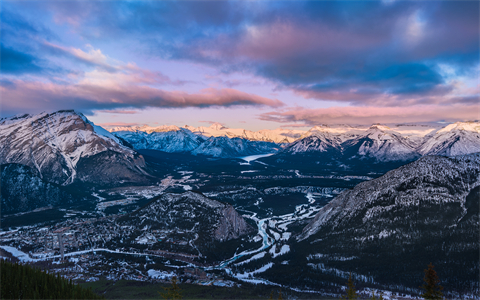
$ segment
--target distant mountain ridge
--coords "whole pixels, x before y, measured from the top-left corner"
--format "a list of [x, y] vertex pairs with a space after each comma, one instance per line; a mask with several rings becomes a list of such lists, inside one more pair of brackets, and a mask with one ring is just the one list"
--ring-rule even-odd
[[293, 155], [307, 153], [324, 153], [329, 152], [349, 158], [373, 158], [379, 161], [411, 161], [425, 155], [443, 155], [448, 156], [461, 155], [480, 152], [480, 122], [458, 122], [437, 130], [433, 129], [422, 137], [418, 135], [403, 134], [382, 125], [373, 125], [367, 130], [360, 130], [356, 128], [346, 128], [346, 130], [331, 130], [327, 127], [314, 127], [300, 139], [286, 146], [281, 152], [284, 154]]
[[256, 154], [273, 153], [278, 151], [279, 146], [273, 142], [252, 140], [242, 137], [212, 136], [208, 137], [201, 134], [196, 134], [186, 128], [178, 128], [166, 131], [154, 130], [149, 130], [150, 133], [143, 131], [119, 131], [113, 132], [113, 135], [125, 140], [129, 143], [136, 149], [144, 149], [157, 150], [172, 153], [190, 153], [194, 155], [203, 155], [215, 157], [238, 157]]
[[[262, 141], [283, 144], [280, 154], [288, 155], [324, 153], [336, 154], [350, 158], [372, 158], [378, 161], [411, 161], [425, 155], [441, 155], [452, 156], [480, 152], [480, 124], [477, 120], [470, 122], [459, 122], [442, 127], [435, 127], [423, 125], [407, 125], [401, 124], [391, 128], [384, 125], [377, 124], [367, 127], [344, 125], [327, 125], [315, 126], [308, 131], [279, 129], [273, 130], [262, 130], [255, 132], [242, 129], [229, 129], [218, 123], [213, 124], [209, 127], [193, 127], [187, 125], [181, 128], [175, 126], [115, 128], [110, 131], [139, 147], [134, 142], [146, 133], [154, 134], [158, 133], [165, 134], [169, 132], [181, 135], [187, 132], [197, 136], [196, 142], [183, 148], [179, 145], [166, 152], [191, 152], [192, 148], [200, 146], [202, 138], [205, 142], [209, 137], [241, 138], [247, 141]], [[199, 149], [204, 149], [203, 153], [214, 156], [234, 151], [207, 151], [208, 146], [204, 145]], [[147, 149], [163, 148], [161, 144]], [[226, 143], [225, 147], [232, 147]], [[238, 156], [242, 153], [237, 151]]]
[[[284, 143], [289, 143], [301, 137], [304, 131], [298, 130], [281, 129], [253, 131], [240, 128], [233, 129], [225, 127], [219, 123], [215, 123], [208, 127], [201, 126], [197, 127], [186, 125], [181, 129], [187, 129], [194, 134], [206, 137], [223, 137], [234, 138], [234, 137], [246, 139], [252, 141], [259, 141], [275, 143], [279, 144]], [[147, 133], [171, 131], [179, 131], [181, 128], [174, 125], [164, 125], [156, 127], [152, 127], [145, 125], [143, 126], [132, 126], [114, 127], [108, 130], [111, 132], [137, 132], [142, 131]]]

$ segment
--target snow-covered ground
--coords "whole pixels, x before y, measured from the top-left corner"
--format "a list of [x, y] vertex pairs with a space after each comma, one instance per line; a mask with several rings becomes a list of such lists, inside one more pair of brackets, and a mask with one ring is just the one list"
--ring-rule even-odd
[[[305, 196], [308, 203], [296, 206], [294, 213], [277, 216], [272, 216], [262, 219], [256, 218], [256, 213], [242, 215], [253, 220], [257, 223], [258, 232], [257, 236], [262, 242], [260, 247], [256, 249], [249, 249], [237, 254], [233, 257], [217, 265], [216, 269], [225, 269], [230, 274], [241, 280], [253, 283], [276, 284], [258, 277], [260, 274], [273, 265], [268, 264], [257, 270], [251, 272], [240, 274], [232, 274], [229, 266], [241, 258], [249, 257], [247, 259], [234, 265], [243, 265], [255, 260], [263, 258], [266, 253], [266, 249], [272, 247], [269, 251], [274, 258], [278, 256], [286, 254], [290, 251], [290, 246], [283, 243], [290, 238], [292, 232], [288, 232], [288, 226], [298, 220], [313, 217], [321, 208], [314, 205], [315, 201], [315, 195], [311, 193], [306, 193]], [[283, 241], [278, 251], [276, 251], [277, 242]]]
[[20, 261], [25, 262], [32, 262], [40, 260], [31, 258], [28, 254], [19, 250], [15, 248], [10, 246], [6, 246], [0, 245], [0, 248], [10, 253], [15, 257], [19, 259]]
[[177, 275], [173, 272], [159, 271], [157, 270], [151, 269], [147, 271], [149, 277], [157, 279], [169, 279]]

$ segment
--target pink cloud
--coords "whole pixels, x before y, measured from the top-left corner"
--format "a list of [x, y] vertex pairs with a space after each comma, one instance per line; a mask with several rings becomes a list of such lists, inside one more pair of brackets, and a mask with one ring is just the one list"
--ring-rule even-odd
[[[447, 84], [439, 85], [426, 92], [415, 94], [400, 94], [382, 93], [372, 85], [371, 87], [363, 86], [361, 90], [354, 87], [350, 88], [346, 87], [341, 89], [334, 90], [336, 89], [322, 91], [318, 91], [306, 89], [296, 88], [293, 91], [304, 98], [331, 101], [347, 102], [356, 105], [383, 106], [409, 106], [419, 104], [446, 104], [451, 103], [451, 97], [448, 95], [453, 94], [454, 86]], [[457, 99], [461, 102], [461, 97]]]
[[139, 112], [135, 110], [119, 110], [116, 109], [112, 110], [98, 110], [95, 112], [99, 113], [103, 113], [120, 114], [138, 114]]
[[309, 109], [300, 107], [290, 108], [284, 111], [263, 113], [258, 117], [262, 120], [278, 122], [282, 123], [299, 122], [311, 126], [322, 124], [335, 124], [339, 123], [354, 124], [388, 123], [399, 122], [429, 122], [444, 121], [451, 122], [458, 121], [475, 120], [480, 118], [480, 108], [478, 104], [470, 105], [455, 104], [446, 106], [430, 105], [420, 105], [405, 107], [335, 107], [315, 109]]
[[280, 128], [298, 128], [309, 127], [309, 126], [304, 124], [300, 124], [292, 123], [294, 124], [289, 124], [281, 125]]
[[105, 123], [99, 123], [95, 125], [97, 125], [105, 128], [122, 127], [142, 126], [147, 124], [135, 123], [115, 122], [107, 122]]
[[[148, 84], [165, 84], [182, 85], [186, 81], [172, 80], [167, 76], [160, 72], [156, 72], [140, 68], [134, 62], [124, 63], [111, 58], [102, 53], [101, 49], [96, 49], [87, 43], [86, 47], [87, 51], [78, 48], [61, 46], [45, 41], [44, 40], [44, 45], [48, 48], [54, 51], [54, 53], [66, 56], [95, 67], [93, 71], [87, 72], [83, 75], [86, 77], [82, 79], [86, 81], [94, 79], [98, 81], [101, 80], [105, 81], [110, 80], [114, 80], [118, 82], [122, 82]], [[69, 77], [73, 78], [78, 77], [78, 74], [71, 74]]]
[[207, 88], [195, 93], [189, 93], [181, 91], [168, 91], [141, 85], [131, 85], [112, 79], [101, 78], [97, 81], [91, 78], [72, 85], [14, 80], [13, 85], [6, 87], [0, 87], [3, 101], [3, 110], [8, 111], [38, 111], [71, 108], [93, 110], [112, 110], [126, 108], [139, 108], [152, 107], [175, 108], [196, 107], [200, 108], [213, 107], [252, 106], [262, 106], [279, 107], [283, 105], [282, 101], [267, 98], [233, 89], [219, 89]]
[[289, 57], [295, 57], [300, 54], [313, 55], [318, 59], [317, 51], [322, 48], [322, 59], [327, 64], [332, 57], [337, 57], [342, 53], [356, 51], [363, 51], [384, 43], [386, 37], [378, 32], [370, 34], [359, 34], [353, 30], [347, 31], [323, 23], [313, 22], [298, 23], [280, 19], [273, 22], [246, 26], [239, 36], [220, 34], [213, 40], [207, 42], [203, 41], [188, 46], [191, 55], [215, 61], [220, 58], [224, 60], [235, 61], [240, 61], [244, 60], [248, 62], [255, 61], [273, 61]]

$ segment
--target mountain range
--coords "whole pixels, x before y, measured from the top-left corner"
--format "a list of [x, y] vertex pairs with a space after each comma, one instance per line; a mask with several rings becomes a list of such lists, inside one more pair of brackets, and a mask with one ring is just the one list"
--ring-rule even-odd
[[[227, 158], [258, 154], [277, 153], [267, 159], [273, 160], [284, 159], [299, 159], [299, 155], [313, 155], [317, 157], [325, 157], [340, 158], [344, 161], [369, 158], [379, 162], [398, 161], [412, 161], [424, 155], [439, 155], [452, 156], [480, 152], [480, 122], [459, 122], [440, 128], [416, 125], [399, 125], [393, 128], [376, 124], [368, 128], [345, 125], [327, 126], [317, 126], [300, 135], [301, 131], [283, 130], [267, 130], [254, 132], [241, 129], [229, 129], [217, 123], [209, 127], [194, 128], [187, 126], [181, 128], [174, 126], [147, 127], [125, 128], [115, 128], [124, 130], [110, 132], [92, 123], [82, 114], [71, 110], [33, 115], [21, 115], [0, 119], [0, 165], [17, 164], [29, 167], [41, 179], [54, 184], [67, 186], [75, 182], [98, 184], [120, 184], [128, 182], [139, 183], [148, 182], [151, 178], [143, 156], [135, 150], [150, 149], [173, 153], [184, 153]], [[295, 141], [288, 143], [280, 143], [286, 139]]]
[[[259, 141], [282, 144], [283, 143], [290, 143], [301, 137], [304, 131], [298, 130], [281, 129], [253, 131], [240, 128], [232, 129], [233, 128], [228, 128], [219, 123], [214, 123], [208, 127], [201, 126], [197, 127], [186, 125], [182, 127], [197, 135], [200, 135], [206, 137], [218, 137], [222, 136], [232, 138], [236, 137], [246, 139], [252, 141]], [[114, 127], [109, 130], [111, 132], [142, 132], [151, 133], [155, 132], [178, 131], [182, 128], [179, 127], [174, 125], [165, 125], [154, 127], [145, 125], [141, 126], [132, 126]]]
[[[229, 129], [217, 123], [207, 127], [201, 127], [195, 128], [188, 125], [182, 128], [174, 126], [118, 128], [111, 129], [113, 134], [124, 139], [130, 143], [137, 149], [154, 149], [169, 152], [188, 152], [219, 157], [228, 157], [279, 151], [280, 155], [317, 154], [326, 153], [342, 156], [348, 159], [353, 158], [372, 158], [380, 162], [391, 161], [412, 161], [424, 155], [459, 155], [480, 152], [480, 122], [458, 122], [444, 127], [436, 127], [423, 125], [398, 125], [392, 128], [379, 124], [375, 124], [367, 128], [345, 125], [323, 126], [316, 126], [306, 132], [280, 129], [253, 132], [242, 129]], [[238, 139], [235, 144], [230, 143], [229, 139]]]
[[[253, 263], [271, 266], [261, 275], [269, 280], [302, 289], [317, 289], [318, 285], [329, 285], [334, 289], [344, 284], [349, 272], [362, 284], [390, 289], [401, 287], [411, 292], [418, 288], [421, 272], [431, 261], [448, 289], [463, 292], [478, 291], [478, 276], [480, 176], [480, 122], [459, 122], [442, 127], [412, 125], [356, 127], [347, 125], [317, 126], [306, 132], [278, 130], [251, 132], [241, 129], [231, 130], [219, 124], [199, 128], [170, 126], [123, 128], [110, 132], [92, 123], [83, 115], [72, 110], [33, 115], [21, 115], [0, 119], [0, 156], [2, 199], [2, 214], [24, 212], [61, 203], [76, 204], [84, 197], [96, 197], [99, 187], [136, 186], [141, 190], [162, 187], [163, 191], [124, 215], [118, 215], [117, 225], [131, 230], [131, 235], [118, 238], [121, 245], [147, 245], [161, 243], [163, 251], [178, 251], [195, 258], [207, 256], [212, 262], [228, 258], [247, 242], [253, 245], [265, 240], [245, 236], [255, 230], [230, 204], [207, 198], [222, 193], [230, 200], [234, 198], [232, 192], [239, 188], [250, 209], [260, 209], [260, 202], [275, 200], [273, 205], [290, 205], [297, 197], [304, 201], [304, 195], [284, 192], [285, 204], [280, 195], [248, 198], [256, 189], [254, 182], [262, 186], [275, 177], [275, 191], [284, 185], [294, 190], [305, 180], [312, 187], [327, 183], [325, 177], [306, 176], [296, 162], [302, 162], [310, 167], [315, 176], [326, 170], [332, 175], [360, 165], [345, 166], [350, 161], [372, 162], [383, 166], [397, 160], [401, 166], [369, 181], [351, 185], [318, 211], [313, 218], [302, 219], [290, 227], [281, 249], [290, 249], [276, 256], [275, 246]], [[245, 176], [244, 172], [261, 172], [230, 159], [214, 159], [210, 158], [236, 158], [246, 155], [273, 153], [268, 159], [279, 164], [260, 162], [263, 172], [256, 180]], [[166, 166], [138, 153], [144, 149], [156, 153], [173, 166], [161, 176], [151, 171]], [[203, 167], [193, 170], [189, 164], [180, 164], [187, 161], [201, 161]], [[69, 190], [72, 186], [84, 191], [77, 196]], [[211, 192], [207, 197], [198, 191], [205, 183], [210, 184], [201, 191]], [[324, 166], [317, 163], [318, 157], [326, 158]], [[282, 163], [289, 159], [294, 162], [291, 167]], [[203, 168], [218, 163], [209, 172]], [[312, 192], [307, 199], [311, 202], [316, 193]], [[226, 168], [236, 169], [226, 175]], [[245, 211], [238, 202], [234, 205]], [[103, 192], [105, 197], [112, 189]]]

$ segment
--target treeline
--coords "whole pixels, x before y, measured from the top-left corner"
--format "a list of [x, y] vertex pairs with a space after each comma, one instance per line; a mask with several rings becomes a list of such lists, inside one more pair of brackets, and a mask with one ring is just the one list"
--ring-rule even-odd
[[104, 297], [98, 295], [91, 291], [91, 289], [86, 289], [74, 284], [71, 280], [68, 280], [58, 275], [49, 274], [39, 269], [34, 268], [30, 266], [16, 263], [12, 263], [4, 260], [0, 260], [1, 280], [1, 299], [104, 299]]

